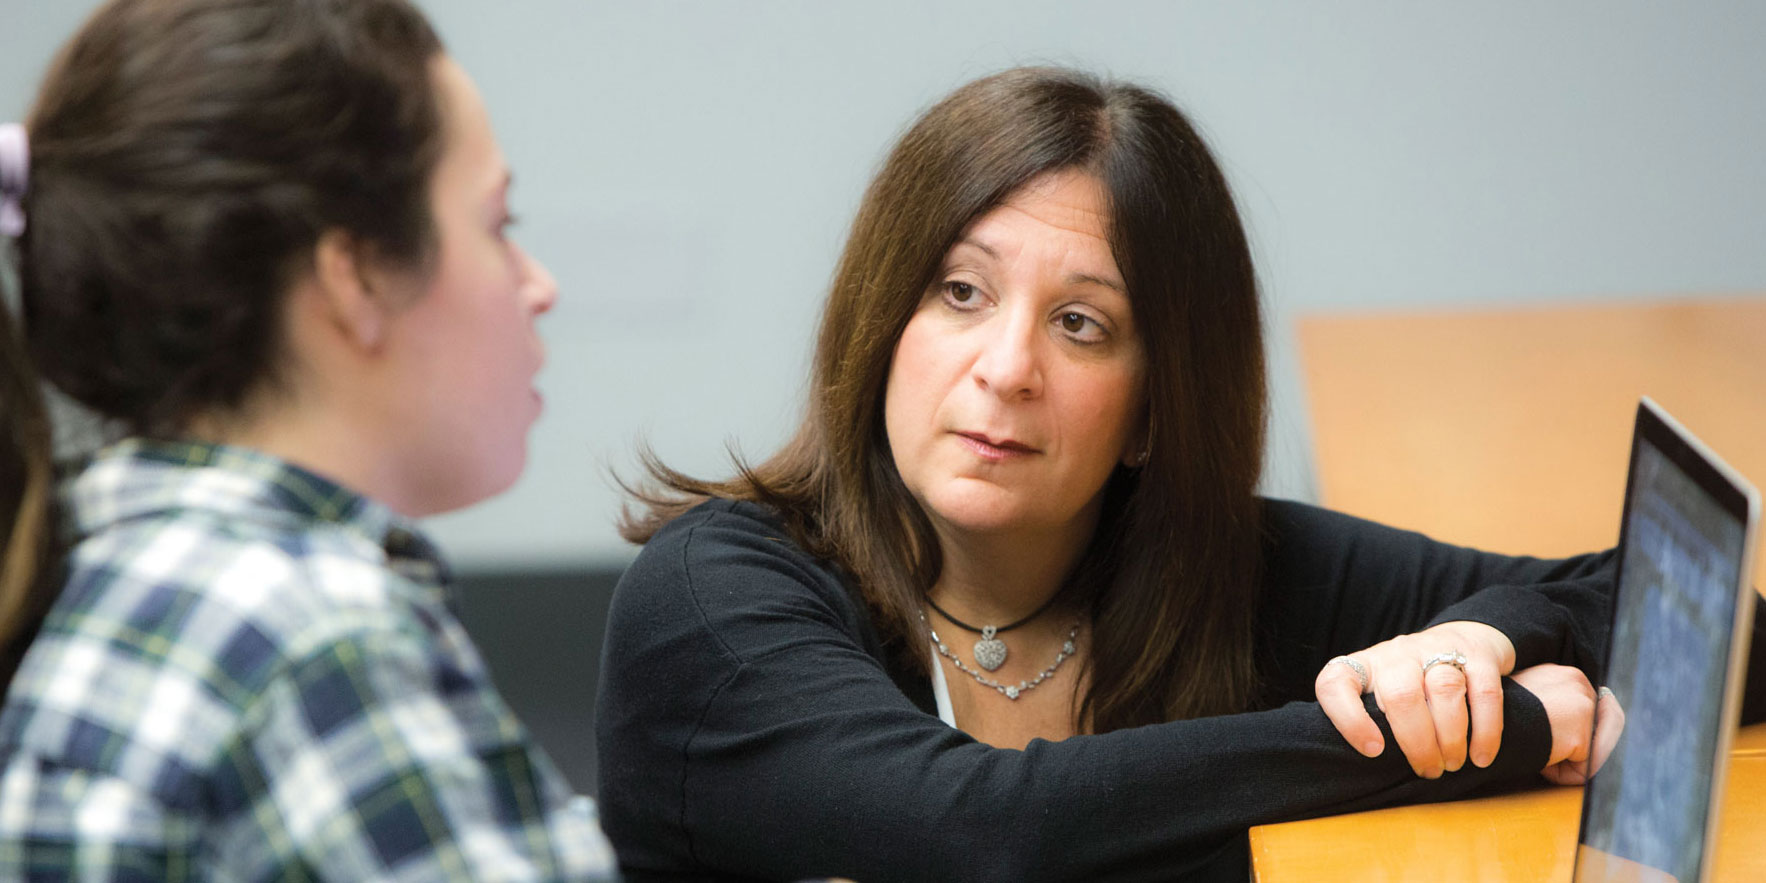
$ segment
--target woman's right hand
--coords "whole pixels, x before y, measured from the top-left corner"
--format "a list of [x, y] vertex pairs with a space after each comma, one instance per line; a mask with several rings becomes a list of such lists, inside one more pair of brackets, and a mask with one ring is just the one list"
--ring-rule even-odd
[[[1540, 773], [1555, 784], [1583, 784], [1599, 769], [1618, 742], [1624, 723], [1624, 713], [1611, 691], [1596, 691], [1582, 671], [1573, 667], [1554, 664], [1541, 664], [1514, 673], [1510, 678], [1539, 699], [1547, 713], [1552, 735], [1552, 744], [1547, 764]], [[1592, 744], [1590, 737], [1598, 732]]]

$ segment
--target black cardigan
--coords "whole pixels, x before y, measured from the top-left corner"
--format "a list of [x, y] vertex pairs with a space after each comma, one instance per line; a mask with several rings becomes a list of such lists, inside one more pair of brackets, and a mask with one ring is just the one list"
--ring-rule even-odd
[[1451, 799], [1490, 788], [1535, 782], [1550, 749], [1549, 723], [1537, 698], [1506, 680], [1503, 743], [1490, 769], [1467, 766], [1433, 781], [1416, 777], [1389, 735], [1383, 756], [1365, 759], [1338, 734], [1313, 698], [1313, 678], [1330, 657], [1441, 621], [1470, 618], [1496, 626], [1514, 641], [1517, 669], [1552, 660], [1595, 671], [1610, 617], [1612, 552], [1557, 561], [1489, 555], [1301, 504], [1271, 501], [1264, 506], [1267, 538], [1258, 653], [1266, 686], [1260, 711], [1032, 743], [1023, 751], [990, 747], [939, 721], [927, 677], [899, 669], [886, 654], [864, 605], [833, 564], [802, 551], [764, 507], [716, 499], [677, 519], [651, 540], [616, 588], [602, 660], [597, 722], [602, 823], [631, 879], [850, 877], [860, 881], [1169, 879], [1186, 874], [1244, 880], [1247, 858], [1243, 832], [1251, 825], [1413, 802]]

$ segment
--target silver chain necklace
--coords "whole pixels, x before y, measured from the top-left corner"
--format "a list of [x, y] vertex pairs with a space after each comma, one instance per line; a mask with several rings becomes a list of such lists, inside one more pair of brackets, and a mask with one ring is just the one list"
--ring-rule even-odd
[[1052, 676], [1065, 660], [1076, 653], [1076, 640], [1080, 625], [1076, 621], [1052, 664], [1040, 672], [1033, 679], [1021, 680], [1017, 685], [1007, 685], [991, 679], [967, 666], [939, 637], [936, 630], [932, 629], [923, 610], [919, 613], [922, 623], [927, 626], [932, 644], [940, 655], [950, 660], [957, 669], [967, 674], [983, 685], [992, 688], [1010, 700], [1016, 700], [1022, 693], [1034, 688]]
[[1004, 626], [986, 625], [978, 628], [954, 617], [931, 598], [929, 594], [925, 597], [926, 603], [946, 620], [958, 627], [981, 636], [973, 645], [972, 654], [976, 663], [989, 672], [995, 671], [1002, 666], [1008, 655], [1008, 646], [997, 636], [1031, 622], [1049, 609], [1061, 595], [1057, 592], [1049, 597], [1044, 603], [1027, 615]]

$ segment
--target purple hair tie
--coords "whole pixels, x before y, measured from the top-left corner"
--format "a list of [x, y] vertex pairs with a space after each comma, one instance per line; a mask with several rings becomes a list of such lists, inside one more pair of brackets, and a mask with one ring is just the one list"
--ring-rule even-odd
[[22, 125], [15, 123], [0, 124], [0, 237], [17, 238], [25, 231], [25, 217], [22, 201], [28, 189], [30, 158], [27, 135]]

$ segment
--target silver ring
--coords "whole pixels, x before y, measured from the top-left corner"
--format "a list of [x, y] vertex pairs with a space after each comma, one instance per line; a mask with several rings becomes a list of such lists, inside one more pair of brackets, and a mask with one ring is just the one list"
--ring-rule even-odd
[[1359, 691], [1366, 694], [1370, 681], [1369, 671], [1364, 663], [1346, 656], [1339, 655], [1329, 660], [1326, 665], [1335, 663], [1344, 665], [1352, 670], [1357, 676], [1359, 683]]
[[1465, 666], [1468, 660], [1461, 652], [1455, 650], [1437, 654], [1422, 661], [1422, 671], [1425, 676], [1432, 667], [1442, 664], [1450, 665], [1460, 670], [1463, 676], [1465, 672]]

